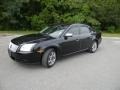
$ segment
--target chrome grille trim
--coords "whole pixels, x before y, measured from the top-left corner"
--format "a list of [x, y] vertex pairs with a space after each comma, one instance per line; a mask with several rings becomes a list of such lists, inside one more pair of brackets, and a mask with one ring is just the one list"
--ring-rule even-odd
[[9, 46], [9, 50], [13, 51], [11, 52], [16, 52], [18, 48], [18, 46], [11, 42], [10, 42]]

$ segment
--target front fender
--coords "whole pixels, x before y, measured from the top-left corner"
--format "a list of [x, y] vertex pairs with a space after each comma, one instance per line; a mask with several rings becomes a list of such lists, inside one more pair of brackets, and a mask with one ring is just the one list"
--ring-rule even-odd
[[60, 54], [61, 52], [61, 47], [57, 44], [49, 44], [51, 45], [45, 44], [47, 45], [37, 45], [35, 49], [33, 50], [38, 51], [41, 49], [43, 50], [42, 54], [43, 53], [47, 50], [51, 48], [54, 48], [57, 54]]

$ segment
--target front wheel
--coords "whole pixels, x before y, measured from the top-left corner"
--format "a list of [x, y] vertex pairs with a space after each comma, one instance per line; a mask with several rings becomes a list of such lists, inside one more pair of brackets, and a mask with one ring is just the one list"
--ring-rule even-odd
[[48, 49], [43, 55], [42, 60], [42, 64], [44, 67], [48, 67], [48, 68], [53, 66], [55, 64], [56, 60], [56, 53], [54, 49]]
[[94, 41], [91, 46], [89, 50], [91, 53], [95, 53], [98, 47], [98, 45], [96, 41]]

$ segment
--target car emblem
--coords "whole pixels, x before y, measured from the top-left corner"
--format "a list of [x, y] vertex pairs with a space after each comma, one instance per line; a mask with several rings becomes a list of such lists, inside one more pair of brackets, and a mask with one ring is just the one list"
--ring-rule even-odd
[[10, 48], [12, 48], [12, 45], [10, 45]]

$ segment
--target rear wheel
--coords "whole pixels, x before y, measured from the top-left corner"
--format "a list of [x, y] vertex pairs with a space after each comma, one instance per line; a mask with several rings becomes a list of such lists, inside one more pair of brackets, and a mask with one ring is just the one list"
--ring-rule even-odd
[[56, 60], [56, 53], [54, 49], [48, 49], [44, 54], [42, 58], [42, 64], [44, 67], [48, 67], [48, 68], [53, 66], [55, 64]]
[[91, 53], [95, 53], [98, 47], [98, 45], [96, 41], [94, 41], [91, 46], [89, 50]]

